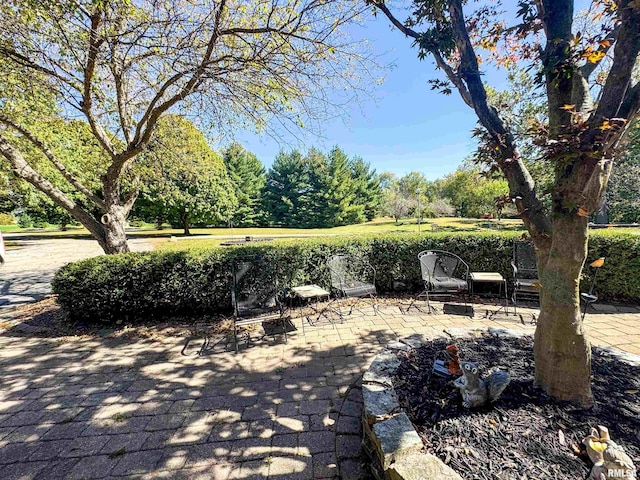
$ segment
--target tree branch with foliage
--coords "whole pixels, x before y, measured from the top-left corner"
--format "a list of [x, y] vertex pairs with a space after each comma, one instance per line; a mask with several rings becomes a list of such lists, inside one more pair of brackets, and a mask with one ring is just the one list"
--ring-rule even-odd
[[[446, 73], [447, 81], [438, 80], [435, 86], [446, 91], [448, 82], [457, 88], [464, 101], [472, 106], [484, 132], [483, 138], [492, 163], [504, 173], [520, 215], [536, 244], [541, 288], [541, 311], [535, 336], [536, 382], [554, 397], [587, 405], [593, 402], [590, 385], [590, 345], [581, 320], [579, 290], [580, 275], [587, 255], [587, 217], [602, 203], [613, 160], [618, 154], [618, 144], [640, 108], [639, 86], [631, 76], [640, 50], [640, 4], [632, 0], [594, 1], [591, 20], [600, 30], [592, 36], [573, 32], [575, 12], [572, 0], [519, 0], [518, 5], [519, 24], [505, 27], [501, 2], [480, 6], [471, 13], [472, 3], [459, 0], [413, 0], [409, 20], [398, 21], [384, 0], [365, 0], [368, 5], [381, 12], [403, 33], [412, 38], [421, 58], [433, 53], [436, 64]], [[554, 167], [551, 211], [546, 211], [536, 192], [535, 184], [524, 163], [512, 129], [489, 102], [479, 60], [488, 57], [505, 67], [527, 62], [544, 84], [548, 122], [541, 123], [532, 118], [532, 130], [546, 160]], [[607, 70], [600, 65], [588, 66], [609, 55], [612, 48], [613, 53]], [[594, 87], [599, 97], [592, 101], [587, 94]], [[594, 73], [606, 80], [591, 80]], [[501, 44], [508, 47], [501, 52], [498, 48]]]
[[[89, 221], [86, 215], [79, 215], [67, 196], [48, 187], [45, 177], [27, 168], [31, 160], [17, 153], [15, 145], [6, 144], [2, 150], [4, 158], [13, 165], [15, 171], [86, 225], [107, 254], [128, 251], [124, 225], [137, 196], [135, 182], [124, 181], [131, 169], [131, 164], [147, 148], [161, 118], [168, 113], [188, 113], [200, 126], [223, 133], [237, 126], [250, 126], [277, 136], [280, 129], [292, 131], [344, 111], [349, 102], [366, 92], [371, 82], [360, 82], [361, 78], [370, 77], [371, 57], [347, 36], [346, 25], [357, 20], [363, 6], [355, 0], [266, 0], [258, 2], [243, 0], [223, 0], [216, 2], [184, 0], [127, 2], [123, 1], [58, 0], [50, 2], [11, 2], [0, 5], [0, 57], [4, 78], [13, 86], [0, 94], [0, 129], [16, 132], [38, 146], [38, 132], [30, 129], [28, 120], [7, 106], [17, 102], [12, 93], [47, 89], [54, 97], [58, 108], [54, 115], [84, 119], [110, 162], [98, 174], [101, 183], [100, 198], [67, 179], [98, 208], [102, 222]], [[30, 113], [44, 116], [35, 106]]]

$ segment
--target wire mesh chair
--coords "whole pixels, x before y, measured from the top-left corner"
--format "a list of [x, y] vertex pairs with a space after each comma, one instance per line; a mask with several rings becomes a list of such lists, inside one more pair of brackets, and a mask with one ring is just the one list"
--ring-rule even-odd
[[[260, 323], [264, 325], [271, 323], [280, 324], [285, 342], [287, 342], [287, 328], [285, 310], [280, 298], [277, 279], [277, 265], [260, 256], [240, 256], [233, 259], [231, 277], [232, 275], [231, 293], [234, 312], [234, 337], [236, 354], [239, 350], [238, 341], [238, 329], [244, 326]], [[275, 337], [277, 331], [273, 328], [272, 333]]]
[[601, 257], [593, 261], [589, 266], [595, 271], [592, 278], [592, 282], [590, 288], [588, 292], [581, 292], [580, 297], [583, 302], [584, 307], [582, 316], [582, 320], [584, 321], [588, 307], [592, 304], [598, 301], [598, 296], [594, 295], [594, 290], [596, 283], [597, 276], [598, 272], [605, 262], [605, 257]]
[[469, 286], [468, 280], [469, 276], [469, 268], [468, 264], [455, 254], [449, 252], [437, 250], [427, 250], [419, 253], [418, 258], [420, 263], [422, 279], [424, 283], [424, 291], [418, 295], [405, 311], [406, 313], [412, 307], [419, 309], [414, 303], [417, 298], [426, 297], [428, 313], [437, 313], [437, 310], [429, 303], [432, 297], [461, 295], [468, 292]]
[[529, 241], [521, 241], [515, 240], [513, 250], [513, 258], [511, 263], [513, 271], [513, 290], [512, 299], [514, 306], [514, 311], [517, 316], [517, 305], [518, 295], [531, 299], [538, 299], [540, 291], [540, 282], [538, 278], [537, 259], [534, 244]]
[[[375, 285], [376, 272], [374, 267], [365, 259], [359, 256], [344, 254], [337, 254], [329, 258], [327, 265], [330, 273], [331, 287], [336, 295], [336, 302], [338, 306], [338, 314], [342, 320], [343, 316], [340, 306], [342, 299], [368, 297], [375, 312], [377, 315], [377, 306], [375, 301], [377, 293]], [[350, 315], [356, 306], [352, 303], [347, 315]]]

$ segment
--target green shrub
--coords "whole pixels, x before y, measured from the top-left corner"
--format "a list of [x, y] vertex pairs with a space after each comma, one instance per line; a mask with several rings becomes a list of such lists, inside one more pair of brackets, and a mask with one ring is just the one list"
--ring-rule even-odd
[[136, 218], [130, 218], [128, 222], [130, 227], [140, 227], [144, 226], [144, 221], [140, 219]]
[[[472, 271], [498, 271], [511, 281], [512, 241], [519, 236], [517, 232], [457, 233], [397, 234], [286, 240], [265, 244], [220, 248], [194, 249], [183, 251], [164, 251], [103, 256], [69, 264], [56, 273], [53, 283], [53, 290], [63, 308], [77, 319], [108, 321], [119, 319], [136, 320], [165, 315], [192, 315], [230, 311], [229, 274], [231, 260], [235, 255], [262, 254], [278, 265], [281, 284], [290, 286], [314, 283], [327, 287], [329, 283], [326, 261], [332, 254], [343, 252], [365, 255], [377, 270], [376, 284], [380, 293], [391, 292], [394, 279], [418, 289], [422, 284], [417, 254], [424, 249], [439, 249], [455, 253], [468, 262]], [[601, 296], [640, 299], [640, 237], [629, 234], [592, 234], [588, 262], [603, 255], [608, 258], [598, 277], [597, 291]], [[588, 288], [591, 282], [588, 278], [583, 284]]]
[[14, 225], [16, 222], [16, 218], [11, 214], [4, 213], [0, 213], [0, 225]]
[[25, 213], [23, 213], [18, 216], [17, 222], [20, 228], [33, 228], [34, 223], [32, 218], [29, 214]]

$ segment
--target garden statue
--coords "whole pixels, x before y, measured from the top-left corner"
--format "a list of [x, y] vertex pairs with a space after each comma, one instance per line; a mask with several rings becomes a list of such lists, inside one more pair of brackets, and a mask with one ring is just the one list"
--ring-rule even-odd
[[480, 368], [478, 364], [469, 362], [461, 362], [462, 376], [454, 381], [454, 386], [460, 389], [463, 401], [464, 408], [475, 408], [496, 401], [510, 382], [510, 376], [507, 372], [497, 371], [494, 372], [484, 379], [481, 378]]
[[636, 469], [630, 457], [624, 452], [623, 448], [610, 439], [608, 428], [602, 426], [598, 426], [599, 433], [595, 428], [592, 428], [591, 434], [582, 441], [586, 448], [587, 454], [594, 465], [591, 470], [589, 480], [631, 479], [635, 478]]
[[449, 345], [445, 348], [445, 353], [447, 357], [445, 364], [449, 373], [453, 375], [461, 375], [462, 373], [460, 366], [460, 361], [459, 350], [457, 345], [453, 344]]
[[460, 363], [459, 350], [457, 345], [453, 344], [447, 346], [442, 352], [446, 359], [447, 360], [437, 359], [435, 360], [433, 369], [434, 373], [447, 379], [451, 379], [462, 374]]

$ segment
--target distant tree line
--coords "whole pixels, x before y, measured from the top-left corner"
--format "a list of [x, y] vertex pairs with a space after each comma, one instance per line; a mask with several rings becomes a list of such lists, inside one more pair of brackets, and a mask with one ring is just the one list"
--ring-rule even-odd
[[[509, 201], [506, 181], [482, 171], [471, 159], [465, 160], [460, 168], [440, 179], [428, 180], [423, 173], [413, 171], [401, 176], [386, 172], [379, 174], [360, 156], [349, 157], [338, 145], [326, 153], [312, 147], [305, 153], [298, 150], [280, 152], [268, 170], [256, 156], [237, 143], [232, 143], [217, 153], [209, 145], [204, 135], [188, 120], [178, 115], [167, 115], [161, 119], [147, 147], [123, 178], [123, 188], [140, 190], [131, 214], [130, 223], [147, 222], [161, 226], [167, 223], [188, 233], [191, 226], [208, 226], [324, 228], [361, 223], [382, 216], [392, 216], [397, 222], [404, 218], [455, 216], [474, 218], [502, 213], [498, 207], [506, 202], [508, 214], [516, 214]], [[5, 223], [17, 216], [17, 224], [26, 228], [55, 224], [64, 228], [75, 220], [68, 213], [49, 198], [12, 174], [7, 165], [0, 162], [0, 220]], [[84, 122], [55, 119], [37, 124], [41, 137], [55, 144], [65, 145], [54, 150], [96, 194], [100, 194], [100, 182], [91, 182], [91, 172], [100, 167], [105, 160]], [[632, 222], [640, 220], [640, 129], [636, 126], [629, 142], [626, 156], [615, 165], [604, 205], [612, 222]], [[84, 199], [69, 189], [61, 175], [36, 150], [29, 153], [42, 171], [47, 171], [53, 184], [82, 203]], [[535, 170], [542, 189], [548, 179], [544, 169]], [[26, 142], [22, 142], [25, 150], [34, 149]], [[67, 142], [56, 142], [63, 136]], [[92, 209], [85, 201], [85, 208]]]
[[[406, 217], [477, 216], [494, 211], [494, 197], [507, 191], [504, 181], [484, 179], [477, 168], [468, 164], [442, 179], [430, 181], [420, 172], [411, 172], [401, 177], [387, 172], [379, 174], [360, 156], [349, 157], [338, 145], [325, 153], [313, 147], [305, 153], [298, 150], [280, 152], [268, 170], [256, 156], [237, 143], [230, 144], [217, 153], [211, 148], [202, 132], [185, 118], [178, 115], [166, 115], [160, 121], [148, 145], [123, 177], [123, 188], [140, 190], [129, 220], [132, 225], [145, 222], [161, 226], [167, 223], [188, 233], [191, 226], [220, 226], [255, 227], [276, 226], [300, 228], [324, 228], [361, 223], [386, 214], [398, 220]], [[63, 227], [75, 221], [66, 211], [22, 180], [12, 175], [7, 164], [0, 164], [0, 213], [14, 213], [23, 228], [55, 223]], [[91, 173], [106, 161], [84, 122], [56, 120], [38, 125], [42, 137], [53, 141], [63, 135], [68, 140], [56, 152], [96, 194], [100, 194], [100, 182], [90, 183]], [[48, 168], [53, 184], [72, 195], [63, 178], [41, 158], [42, 170]], [[38, 160], [42, 154], [34, 150], [31, 157]], [[24, 142], [25, 150], [31, 147]]]
[[[283, 226], [301, 228], [333, 227], [372, 220], [379, 214], [382, 198], [379, 177], [369, 164], [359, 157], [349, 158], [337, 145], [327, 155], [312, 147], [305, 155], [298, 151], [280, 152], [268, 172], [256, 156], [236, 143], [229, 144], [220, 154], [212, 150], [203, 134], [187, 119], [178, 115], [166, 115], [160, 121], [147, 146], [123, 177], [123, 188], [140, 190], [129, 219], [130, 223], [147, 222], [161, 226], [167, 223], [188, 233], [191, 226], [233, 225], [241, 227], [260, 226]], [[12, 174], [10, 166], [2, 161], [0, 165], [0, 213], [15, 214], [20, 225], [27, 228], [56, 224], [63, 226], [77, 222], [64, 210], [43, 194]], [[65, 149], [58, 148], [55, 153], [66, 160], [80, 178], [88, 178], [105, 160], [84, 122], [57, 120], [38, 125], [42, 138], [66, 137]], [[64, 178], [49, 166], [42, 153], [33, 150], [32, 157], [47, 169], [52, 182], [57, 188], [66, 189]], [[100, 194], [100, 183], [86, 183], [94, 193]], [[31, 147], [28, 142], [23, 142], [25, 150]], [[12, 217], [3, 215], [4, 222]], [[92, 213], [99, 218], [98, 210]]]
[[381, 175], [381, 182], [383, 189], [383, 214], [393, 217], [397, 221], [406, 217], [415, 217], [432, 218], [448, 216], [455, 216], [477, 218], [486, 215], [496, 215], [498, 201], [508, 193], [507, 183], [503, 179], [489, 177], [477, 167], [467, 161], [459, 168], [443, 178], [429, 181], [421, 172], [411, 172], [401, 177], [387, 172]]

